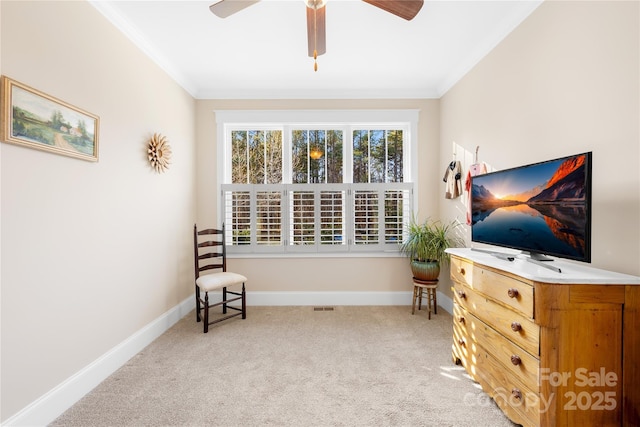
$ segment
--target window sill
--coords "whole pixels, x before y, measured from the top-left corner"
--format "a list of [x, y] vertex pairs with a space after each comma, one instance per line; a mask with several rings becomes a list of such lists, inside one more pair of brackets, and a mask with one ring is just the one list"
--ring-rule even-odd
[[347, 252], [331, 253], [326, 252], [322, 253], [317, 252], [309, 253], [235, 253], [231, 253], [227, 250], [227, 258], [248, 259], [252, 259], [279, 258], [283, 259], [296, 258], [392, 258], [407, 257], [398, 251]]

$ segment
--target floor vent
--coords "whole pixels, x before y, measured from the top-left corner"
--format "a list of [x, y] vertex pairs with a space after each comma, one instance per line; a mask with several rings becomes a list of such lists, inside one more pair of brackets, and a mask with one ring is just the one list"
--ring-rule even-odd
[[334, 307], [314, 307], [313, 310], [316, 311], [334, 311]]

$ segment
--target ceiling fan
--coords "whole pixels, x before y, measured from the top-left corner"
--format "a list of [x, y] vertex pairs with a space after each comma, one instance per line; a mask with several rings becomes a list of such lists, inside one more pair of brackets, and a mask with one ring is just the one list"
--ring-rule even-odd
[[[317, 71], [317, 56], [326, 53], [326, 39], [325, 22], [326, 0], [304, 0], [306, 5], [308, 48], [308, 55], [314, 58], [314, 70]], [[363, 1], [395, 15], [406, 20], [412, 20], [417, 14], [423, 6], [424, 0], [363, 0]], [[261, 0], [220, 0], [209, 7], [212, 13], [221, 18], [225, 18], [250, 6]]]

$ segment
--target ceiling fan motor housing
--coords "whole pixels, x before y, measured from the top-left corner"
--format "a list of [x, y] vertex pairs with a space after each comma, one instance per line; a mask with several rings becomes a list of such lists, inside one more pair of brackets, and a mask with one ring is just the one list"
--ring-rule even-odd
[[[326, 53], [326, 4], [327, 0], [304, 0], [307, 7], [307, 25], [308, 47], [308, 56], [317, 59], [317, 56]], [[365, 2], [406, 20], [412, 20], [417, 14], [423, 6], [424, 0], [362, 0]], [[261, 0], [221, 0], [209, 6], [210, 11], [219, 17], [225, 18]], [[314, 63], [314, 69], [317, 70], [317, 63]]]

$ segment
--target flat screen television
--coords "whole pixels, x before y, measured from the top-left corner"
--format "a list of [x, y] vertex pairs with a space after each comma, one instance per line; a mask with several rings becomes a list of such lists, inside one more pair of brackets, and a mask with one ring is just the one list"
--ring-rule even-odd
[[516, 249], [528, 252], [533, 260], [542, 261], [554, 260], [550, 256], [591, 263], [591, 209], [592, 153], [588, 152], [556, 159], [488, 173], [472, 177], [471, 193], [471, 209], [472, 213], [471, 240], [475, 242]]

